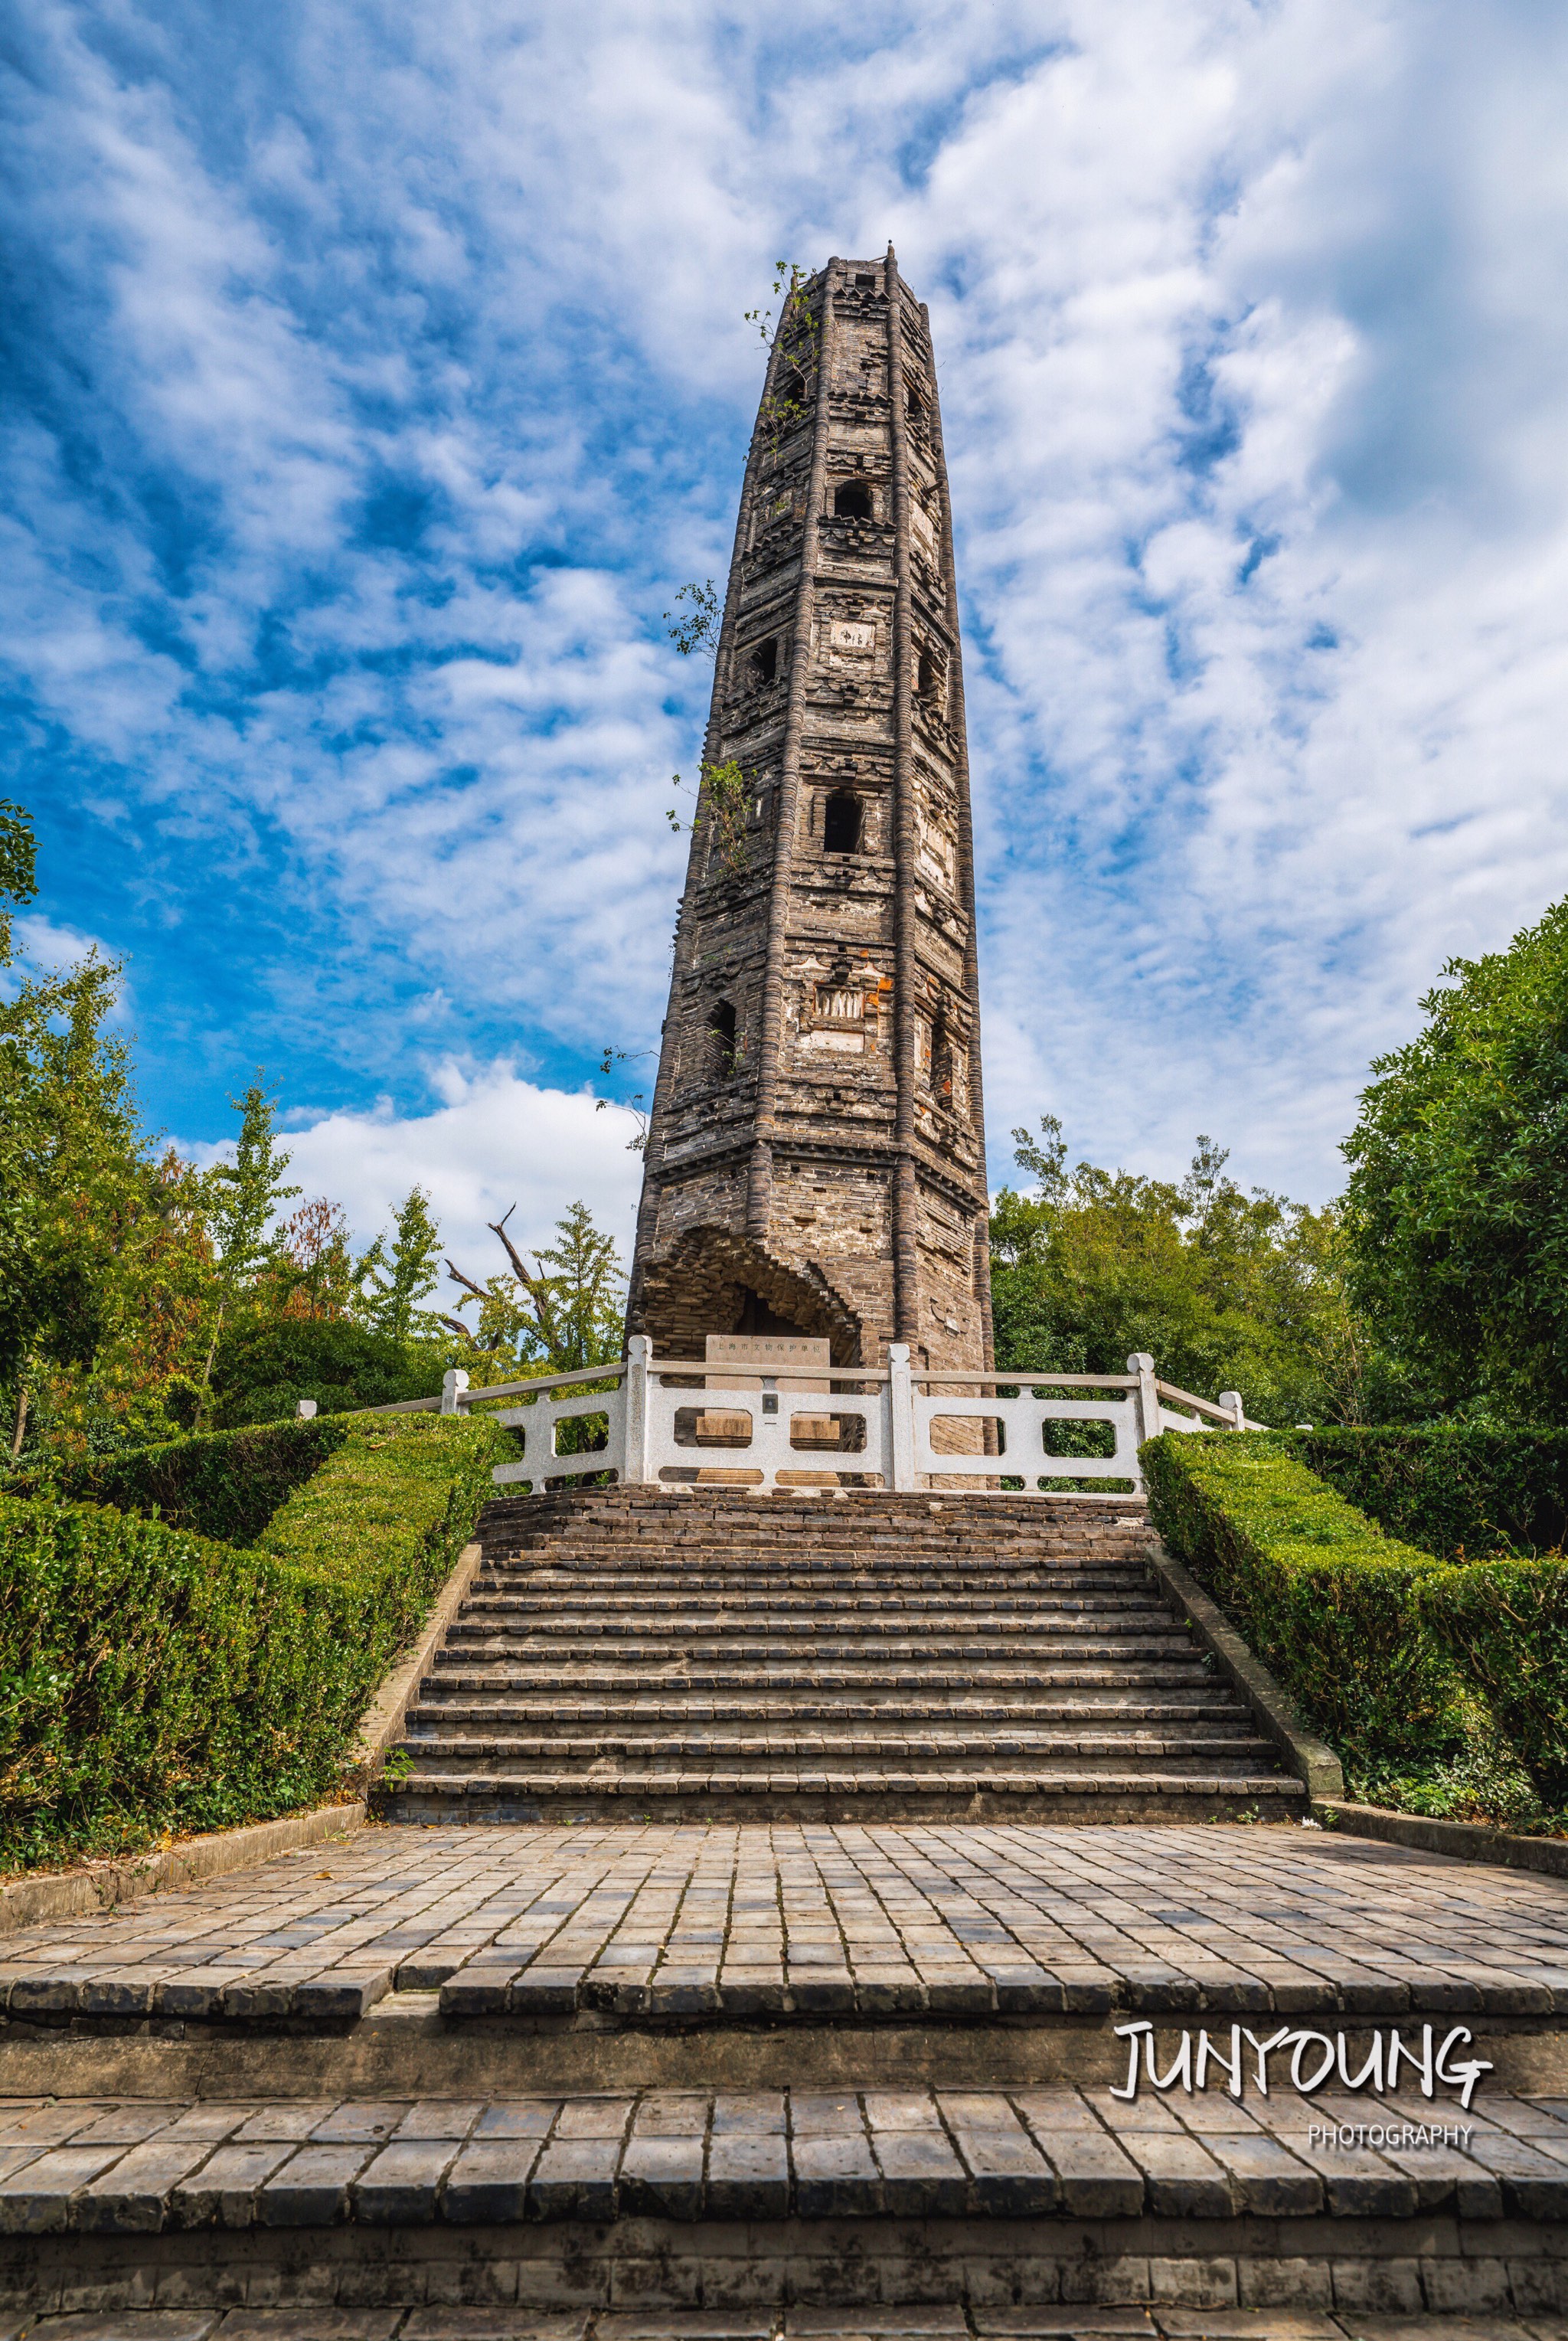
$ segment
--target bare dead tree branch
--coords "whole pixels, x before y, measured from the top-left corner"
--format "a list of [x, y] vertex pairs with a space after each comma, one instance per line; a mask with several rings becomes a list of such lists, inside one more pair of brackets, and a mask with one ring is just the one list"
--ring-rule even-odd
[[531, 1292], [541, 1280], [536, 1271], [531, 1271], [527, 1268], [509, 1236], [505, 1233], [505, 1224], [516, 1208], [515, 1202], [499, 1222], [486, 1223], [502, 1242], [517, 1278]]
[[446, 1263], [449, 1279], [460, 1284], [482, 1301], [487, 1298], [485, 1290], [452, 1263], [449, 1258]]

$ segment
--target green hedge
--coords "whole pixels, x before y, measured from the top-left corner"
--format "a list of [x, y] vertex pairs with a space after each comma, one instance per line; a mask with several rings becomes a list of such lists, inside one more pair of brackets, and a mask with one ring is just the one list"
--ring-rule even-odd
[[1499, 1559], [1442, 1569], [1421, 1581], [1416, 1605], [1423, 1623], [1482, 1691], [1549, 1812], [1568, 1812], [1568, 1564], [1559, 1559]]
[[[243, 1549], [154, 1518], [39, 1496], [0, 1496], [0, 1861], [9, 1868], [145, 1845], [163, 1834], [267, 1818], [334, 1794], [356, 1722], [400, 1649], [412, 1639], [491, 1490], [491, 1467], [516, 1451], [508, 1435], [486, 1419], [419, 1416], [344, 1426], [319, 1471], [276, 1509], [257, 1547]], [[206, 1464], [193, 1465], [193, 1484], [207, 1485]]]
[[1506, 1549], [1528, 1552], [1561, 1547], [1568, 1521], [1568, 1432], [1447, 1424], [1427, 1428], [1330, 1429], [1276, 1434], [1280, 1444], [1390, 1532], [1442, 1557], [1472, 1559]]
[[1160, 1533], [1243, 1629], [1252, 1646], [1349, 1764], [1359, 1770], [1401, 1760], [1431, 1760], [1458, 1749], [1466, 1737], [1463, 1679], [1445, 1645], [1420, 1629], [1412, 1596], [1429, 1578], [1451, 1574], [1434, 1556], [1388, 1536], [1270, 1436], [1165, 1434], [1142, 1448], [1152, 1518]]
[[[156, 1512], [168, 1523], [239, 1546], [255, 1542], [281, 1507], [318, 1472], [351, 1433], [342, 1417], [264, 1424], [246, 1429], [188, 1436], [144, 1449], [67, 1465], [55, 1481], [61, 1498], [138, 1513]], [[13, 1493], [41, 1493], [36, 1480], [14, 1483]]]

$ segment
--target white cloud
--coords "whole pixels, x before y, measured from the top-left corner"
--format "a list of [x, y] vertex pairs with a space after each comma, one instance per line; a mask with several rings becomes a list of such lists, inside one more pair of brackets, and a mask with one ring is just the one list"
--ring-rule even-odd
[[[185, 56], [153, 12], [119, 7], [111, 61], [86, 10], [40, 0], [20, 137], [70, 364], [12, 442], [15, 513], [0, 563], [0, 627], [45, 722], [126, 770], [100, 808], [139, 843], [195, 838], [200, 876], [311, 923], [292, 988], [333, 1003], [315, 1029], [372, 1030], [352, 991], [378, 954], [414, 972], [426, 1001], [402, 1021], [428, 1047], [488, 1015], [514, 1031], [520, 1064], [654, 1031], [681, 852], [663, 824], [664, 777], [696, 744], [695, 678], [657, 640], [657, 615], [682, 575], [719, 573], [761, 352], [739, 324], [775, 252], [878, 251], [889, 234], [933, 314], [959, 536], [981, 865], [988, 1102], [998, 1168], [1007, 1126], [1049, 1104], [1097, 1155], [1169, 1170], [1200, 1125], [1230, 1141], [1240, 1173], [1323, 1196], [1369, 1054], [1413, 1029], [1415, 1000], [1449, 952], [1494, 948], [1568, 886], [1565, 423], [1568, 175], [1557, 122], [1568, 17], [1502, 0], [1056, 0], [770, 12], [753, 0], [611, 0], [588, 13], [483, 0], [437, 12], [303, 0], [249, 56], [238, 115], [220, 11]], [[506, 1203], [512, 1091], [591, 1106], [511, 1076], [477, 1076], [435, 1116], [329, 1118], [320, 1184], [346, 1195], [362, 1154], [389, 1189], [353, 1206], [384, 1215], [403, 1132], [423, 1131], [471, 1231]], [[429, 505], [417, 546], [366, 517], [387, 484]], [[362, 1093], [402, 1083], [385, 1016]], [[461, 1201], [469, 1137], [500, 1183]], [[567, 1196], [545, 1150], [539, 1232]], [[345, 940], [316, 960], [319, 903]]]
[[[641, 1159], [627, 1148], [638, 1127], [634, 1114], [616, 1106], [599, 1111], [592, 1097], [535, 1085], [501, 1064], [476, 1070], [447, 1065], [433, 1077], [442, 1104], [426, 1114], [399, 1116], [383, 1105], [365, 1113], [330, 1113], [283, 1131], [293, 1184], [342, 1204], [360, 1244], [390, 1227], [392, 1210], [416, 1183], [429, 1193], [447, 1253], [478, 1280], [507, 1265], [491, 1225], [512, 1210], [507, 1230], [525, 1250], [552, 1240], [555, 1221], [572, 1200], [583, 1200], [629, 1263]], [[194, 1145], [181, 1149], [203, 1165], [233, 1156], [232, 1146]]]

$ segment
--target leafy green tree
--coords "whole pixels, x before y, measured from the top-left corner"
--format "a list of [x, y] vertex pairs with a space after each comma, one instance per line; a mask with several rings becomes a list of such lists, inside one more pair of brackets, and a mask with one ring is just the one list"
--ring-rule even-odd
[[531, 1269], [506, 1233], [506, 1220], [490, 1224], [508, 1254], [511, 1274], [493, 1276], [481, 1285], [448, 1261], [449, 1277], [466, 1290], [460, 1311], [479, 1301], [477, 1335], [458, 1317], [442, 1320], [490, 1353], [503, 1353], [551, 1373], [610, 1363], [621, 1356], [625, 1280], [612, 1238], [596, 1228], [587, 1206], [579, 1201], [557, 1222], [558, 1242], [539, 1250]]
[[323, 1196], [303, 1205], [276, 1231], [271, 1260], [258, 1291], [267, 1315], [283, 1318], [337, 1319], [350, 1316], [356, 1297], [357, 1277], [346, 1213], [342, 1206]]
[[214, 1428], [230, 1428], [291, 1418], [302, 1398], [313, 1400], [323, 1413], [370, 1408], [436, 1393], [448, 1366], [468, 1364], [473, 1353], [466, 1338], [399, 1340], [348, 1317], [266, 1317], [258, 1313], [243, 1321], [219, 1343], [212, 1375], [211, 1420]]
[[394, 1211], [394, 1231], [389, 1252], [385, 1237], [378, 1236], [356, 1268], [357, 1313], [371, 1328], [402, 1340], [433, 1331], [438, 1320], [420, 1307], [437, 1289], [442, 1251], [439, 1226], [432, 1215], [429, 1194], [416, 1184]]
[[223, 1294], [230, 1305], [277, 1260], [277, 1244], [273, 1230], [279, 1205], [302, 1194], [301, 1187], [284, 1182], [291, 1158], [279, 1145], [274, 1130], [275, 1108], [273, 1097], [258, 1078], [239, 1100], [229, 1101], [243, 1118], [233, 1162], [216, 1164], [212, 1173], [211, 1232], [221, 1263]]
[[13, 957], [12, 929], [15, 910], [36, 897], [35, 843], [30, 820], [22, 808], [10, 801], [0, 799], [0, 966], [10, 965]]
[[1211, 1399], [1223, 1388], [1239, 1388], [1253, 1417], [1269, 1422], [1360, 1419], [1363, 1364], [1345, 1302], [1338, 1220], [1262, 1190], [1246, 1193], [1225, 1174], [1226, 1151], [1202, 1137], [1187, 1177], [1180, 1185], [1080, 1162], [1070, 1170], [1059, 1121], [1047, 1115], [1037, 1138], [1015, 1131], [1017, 1163], [1036, 1182], [1031, 1192], [1001, 1191], [991, 1217], [993, 1306], [997, 1363], [1077, 1372], [1121, 1372], [1131, 1350], [1149, 1352], [1163, 1378]]
[[[10, 1455], [20, 1455], [31, 1424], [35, 1439], [68, 1450], [131, 1436], [165, 1436], [180, 1420], [164, 1406], [164, 1391], [191, 1395], [212, 1267], [203, 1225], [202, 1181], [171, 1152], [155, 1159], [139, 1121], [125, 1041], [110, 1029], [119, 969], [94, 955], [73, 968], [24, 979], [0, 1007], [0, 1380], [6, 1391]], [[24, 816], [8, 808], [0, 832], [0, 876], [15, 902], [31, 884], [30, 837]]]
[[1568, 902], [1563, 902], [1497, 954], [1446, 962], [1443, 982], [1422, 1000], [1427, 1025], [1414, 1041], [1374, 1061], [1358, 1124], [1343, 1147], [1352, 1167], [1345, 1204], [1353, 1294], [1407, 1382], [1407, 1412], [1499, 1409], [1515, 1419], [1557, 1420], [1568, 1398]]

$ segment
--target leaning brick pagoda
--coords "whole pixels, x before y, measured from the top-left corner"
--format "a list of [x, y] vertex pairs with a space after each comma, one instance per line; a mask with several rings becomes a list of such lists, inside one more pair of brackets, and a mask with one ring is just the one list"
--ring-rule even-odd
[[828, 1338], [835, 1364], [879, 1364], [891, 1340], [909, 1343], [918, 1365], [983, 1371], [991, 1362], [985, 1166], [968, 761], [949, 502], [928, 313], [901, 283], [891, 247], [884, 261], [833, 260], [789, 302], [775, 341], [743, 481], [650, 1127], [631, 1285], [630, 1324], [664, 1353], [699, 1357], [710, 1333], [799, 1334]]

